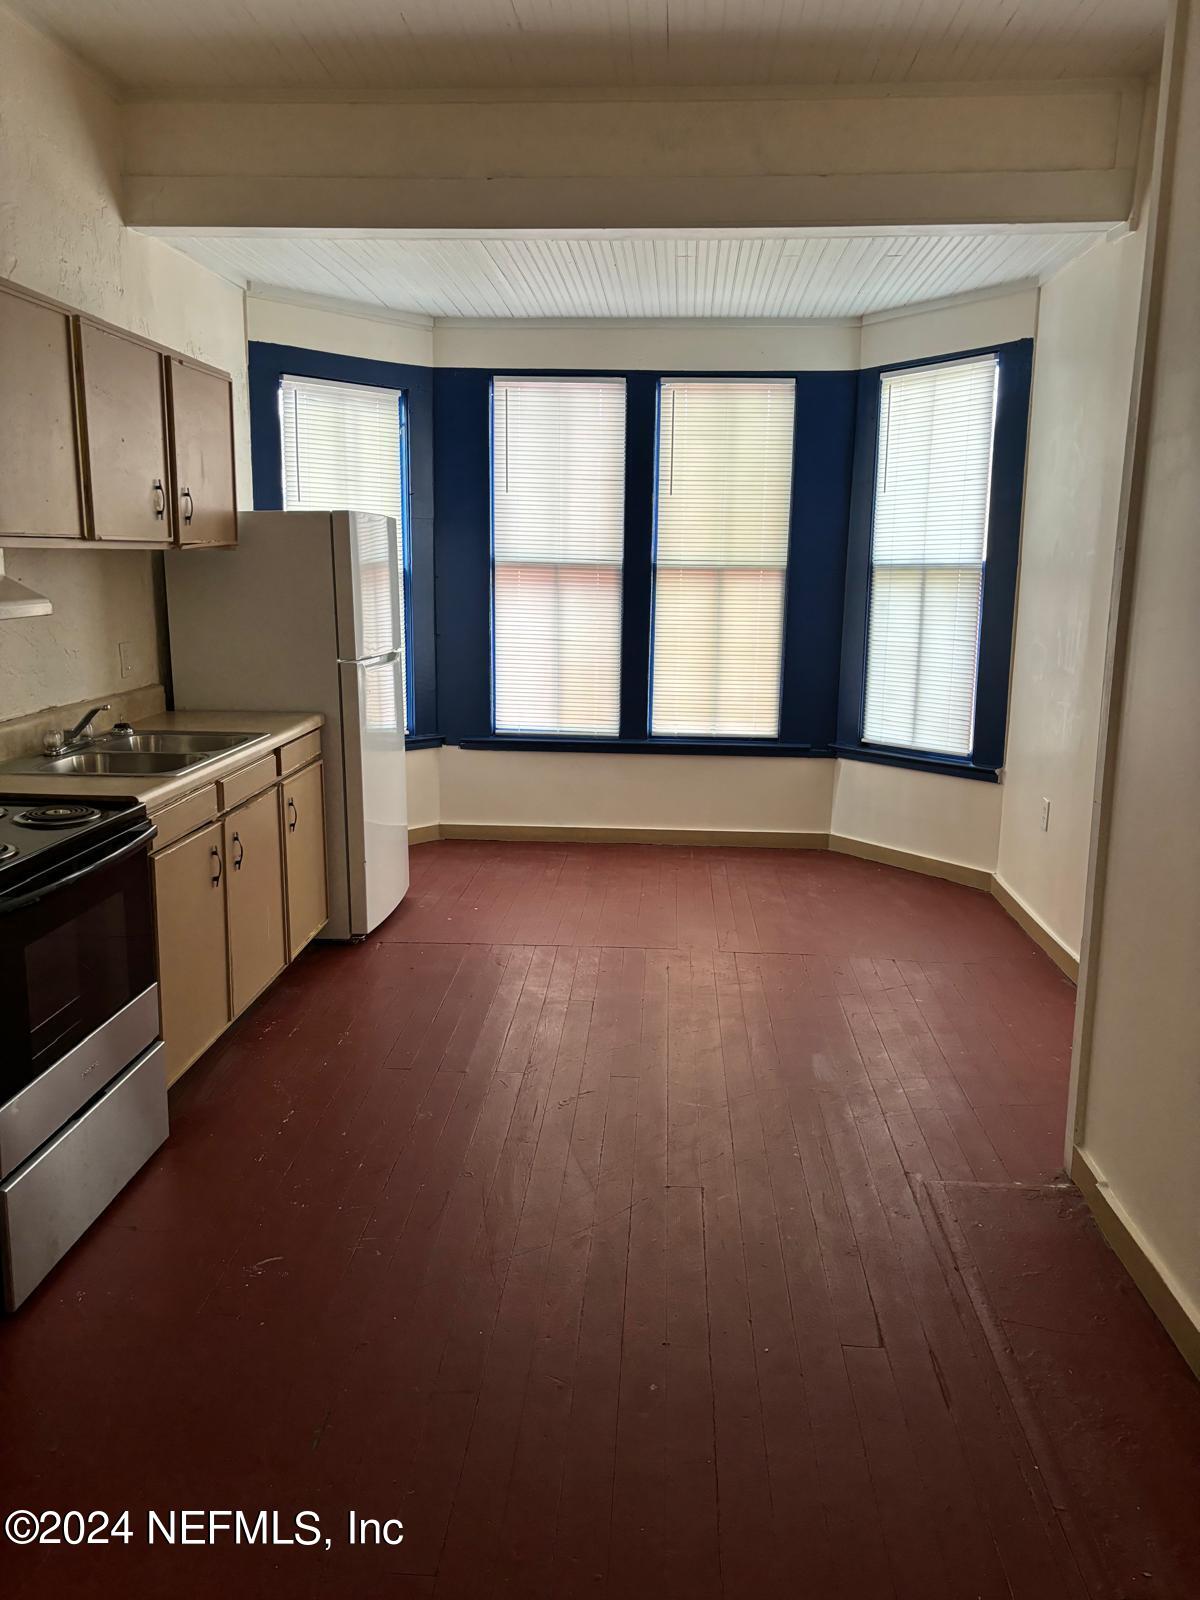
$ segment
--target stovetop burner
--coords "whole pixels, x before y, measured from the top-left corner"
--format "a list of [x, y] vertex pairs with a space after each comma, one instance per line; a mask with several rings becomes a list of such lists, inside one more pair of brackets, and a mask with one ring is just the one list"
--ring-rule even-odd
[[131, 797], [49, 795], [40, 792], [23, 796], [0, 790], [0, 919], [29, 892], [41, 893], [55, 886], [55, 874], [89, 870], [87, 862], [102, 860], [106, 842], [118, 845], [132, 837], [134, 843], [147, 821], [144, 807]]
[[31, 807], [15, 813], [12, 820], [15, 825], [27, 827], [49, 829], [74, 827], [100, 820], [101, 812], [97, 809], [81, 803], [68, 803], [64, 802]]

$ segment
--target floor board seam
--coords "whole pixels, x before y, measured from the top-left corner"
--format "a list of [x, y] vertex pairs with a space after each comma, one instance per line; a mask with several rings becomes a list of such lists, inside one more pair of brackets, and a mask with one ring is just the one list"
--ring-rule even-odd
[[[960, 1285], [959, 1301], [966, 1303], [981, 1332], [1043, 1486], [1044, 1493], [1091, 1600], [1123, 1600], [1109, 1573], [1083, 1514], [1075, 1510], [1075, 1499], [1051, 1438], [1038, 1413], [1034, 1398], [1014, 1359], [999, 1316], [956, 1219], [947, 1206], [940, 1181], [925, 1181], [917, 1187], [917, 1200], [929, 1232], [951, 1265], [950, 1282]], [[994, 1188], [1027, 1189], [1034, 1186], [996, 1184]]]

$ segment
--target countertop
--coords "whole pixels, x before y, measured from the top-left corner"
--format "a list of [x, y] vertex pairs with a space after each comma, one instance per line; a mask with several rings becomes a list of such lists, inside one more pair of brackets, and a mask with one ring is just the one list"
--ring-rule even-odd
[[236, 771], [294, 739], [321, 728], [324, 720], [322, 714], [299, 712], [179, 711], [161, 713], [138, 721], [134, 727], [139, 731], [161, 730], [243, 732], [261, 735], [252, 743], [182, 772], [168, 775], [66, 776], [0, 773], [0, 793], [70, 797], [127, 796], [141, 801], [150, 813]]

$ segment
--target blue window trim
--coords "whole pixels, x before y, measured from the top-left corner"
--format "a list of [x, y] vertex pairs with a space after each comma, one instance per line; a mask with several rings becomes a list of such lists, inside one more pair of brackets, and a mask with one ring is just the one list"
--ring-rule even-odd
[[[854, 759], [983, 781], [995, 781], [1003, 756], [1032, 350], [1031, 339], [862, 371], [742, 372], [503, 368], [511, 376], [622, 377], [626, 384], [626, 473], [620, 728], [618, 737], [593, 739], [495, 735], [492, 722], [491, 369], [419, 367], [251, 342], [250, 385], [255, 504], [266, 510], [282, 504], [277, 388], [284, 373], [380, 385], [405, 392], [408, 430], [414, 733], [405, 741], [411, 750], [452, 743], [478, 749]], [[651, 739], [649, 735], [658, 388], [664, 378], [790, 377], [797, 384], [792, 503], [786, 582], [780, 736], [775, 740]], [[883, 371], [996, 352], [1001, 363], [992, 491], [989, 556], [982, 616], [975, 750], [970, 761], [862, 745], [861, 725], [879, 376]]]
[[283, 469], [279, 420], [279, 388], [284, 375], [355, 383], [398, 390], [403, 395], [402, 470], [407, 522], [405, 546], [407, 670], [412, 729], [405, 743], [412, 749], [439, 738], [437, 714], [434, 513], [433, 375], [431, 368], [254, 341], [248, 347], [253, 493], [256, 510], [282, 510]]
[[[796, 756], [826, 752], [836, 733], [840, 643], [858, 375], [856, 371], [669, 371], [664, 370], [438, 368], [434, 373], [434, 433], [437, 504], [438, 686], [439, 730], [447, 742], [483, 748], [568, 748], [554, 737], [495, 735], [492, 713], [491, 388], [494, 375], [560, 378], [619, 377], [626, 383], [626, 473], [620, 727], [617, 737], [570, 741], [569, 748], [626, 751], [646, 746], [664, 753], [786, 754]], [[652, 551], [657, 464], [658, 387], [663, 378], [763, 379], [788, 378], [797, 386], [788, 570], [786, 576], [780, 732], [778, 740], [678, 740], [649, 736], [653, 588]]]
[[414, 653], [411, 647], [413, 636], [412, 518], [411, 499], [410, 432], [407, 394], [401, 390], [399, 402], [401, 491], [403, 514], [402, 532], [403, 592], [403, 622], [405, 647], [405, 697], [407, 712], [405, 733], [407, 737], [413, 735], [415, 723], [415, 702]]
[[[1018, 567], [1025, 456], [1032, 371], [1032, 338], [865, 369], [859, 373], [849, 540], [842, 625], [841, 675], [835, 748], [839, 756], [993, 781], [1003, 764], [1008, 706], [1008, 688]], [[968, 760], [912, 749], [890, 749], [864, 743], [862, 736], [870, 586], [870, 568], [881, 380], [885, 372], [909, 370], [992, 353], [996, 356], [999, 370], [986, 562], [981, 617], [973, 749]]]

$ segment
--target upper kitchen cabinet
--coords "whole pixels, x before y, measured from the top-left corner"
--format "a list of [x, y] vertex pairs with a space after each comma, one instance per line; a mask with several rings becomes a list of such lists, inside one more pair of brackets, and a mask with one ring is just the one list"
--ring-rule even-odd
[[102, 541], [166, 545], [172, 541], [173, 525], [170, 512], [166, 404], [162, 356], [158, 350], [134, 337], [80, 318], [78, 325], [83, 432], [92, 537]]
[[0, 284], [0, 534], [33, 538], [80, 539], [86, 533], [76, 419], [75, 376], [70, 312], [10, 285]]
[[232, 387], [229, 375], [0, 279], [0, 545], [94, 540], [119, 546], [231, 547], [237, 540]]
[[234, 470], [232, 382], [224, 375], [172, 356], [167, 363], [176, 541], [181, 547], [233, 545], [237, 541], [237, 525]]

